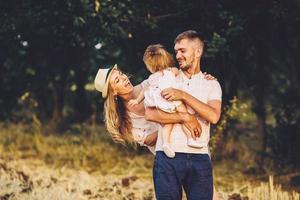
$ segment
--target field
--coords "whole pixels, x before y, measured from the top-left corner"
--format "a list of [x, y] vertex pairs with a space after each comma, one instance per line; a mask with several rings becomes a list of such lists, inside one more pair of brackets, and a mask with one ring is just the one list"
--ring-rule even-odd
[[[148, 200], [155, 199], [152, 180], [152, 170], [153, 156], [144, 149], [135, 149], [112, 143], [106, 135], [103, 127], [93, 127], [82, 125], [76, 125], [69, 131], [60, 135], [56, 134], [42, 135], [38, 127], [27, 127], [21, 124], [1, 124], [0, 131], [0, 199], [5, 200], [11, 199], [30, 200], [40, 199], [47, 200], [82, 200], [86, 199], [117, 200]], [[242, 167], [236, 162], [225, 161], [214, 163], [215, 185], [222, 199], [237, 200], [241, 199], [281, 200], [300, 200], [299, 193], [285, 187], [284, 189], [275, 181], [279, 178], [266, 175], [262, 177], [246, 176], [242, 173]]]

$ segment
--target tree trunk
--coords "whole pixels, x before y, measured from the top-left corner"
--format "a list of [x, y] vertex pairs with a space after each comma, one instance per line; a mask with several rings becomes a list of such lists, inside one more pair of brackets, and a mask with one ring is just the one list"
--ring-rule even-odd
[[85, 70], [81, 69], [78, 69], [75, 76], [76, 76], [75, 79], [77, 88], [76, 90], [75, 107], [74, 106], [75, 114], [75, 119], [80, 122], [86, 119], [87, 114], [88, 116], [87, 104], [87, 100], [85, 88], [84, 88], [86, 81], [87, 74], [86, 74]]
[[67, 66], [66, 68], [63, 64], [59, 69], [60, 69], [59, 73], [55, 75], [57, 76], [56, 79], [57, 79], [56, 81], [54, 77], [53, 90], [53, 99], [54, 103], [53, 108], [52, 117], [50, 121], [50, 127], [51, 125], [53, 129], [51, 130], [58, 131], [59, 131], [58, 128], [62, 121], [63, 117], [63, 113], [65, 94], [66, 90], [67, 76]]
[[53, 95], [54, 105], [52, 116], [51, 122], [57, 123], [62, 120], [63, 115], [62, 113], [64, 105], [64, 90], [62, 85], [61, 84], [62, 88], [58, 87], [56, 87]]
[[261, 155], [259, 160], [263, 163], [264, 162], [264, 158], [266, 151], [267, 142], [266, 123], [266, 111], [265, 106], [266, 102], [266, 93], [267, 85], [269, 84], [269, 80], [267, 70], [266, 72], [268, 60], [267, 54], [268, 48], [261, 42], [257, 44], [257, 64], [256, 79], [255, 81], [256, 83], [254, 91], [254, 111], [257, 117], [258, 129], [258, 136], [260, 143], [260, 147]]

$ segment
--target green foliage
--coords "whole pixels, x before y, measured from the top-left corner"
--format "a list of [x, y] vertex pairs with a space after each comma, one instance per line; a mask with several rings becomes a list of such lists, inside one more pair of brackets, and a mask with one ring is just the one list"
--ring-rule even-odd
[[230, 99], [230, 104], [225, 106], [222, 110], [222, 117], [220, 121], [216, 127], [214, 128], [213, 133], [210, 140], [210, 145], [211, 151], [213, 155], [218, 152], [217, 151], [218, 147], [220, 147], [220, 143], [222, 143], [222, 139], [224, 138], [224, 134], [230, 126], [230, 123], [234, 123], [232, 122], [237, 120], [241, 121], [249, 114], [246, 112], [247, 107], [248, 107], [246, 103], [244, 103], [235, 96], [231, 101]]
[[216, 57], [219, 52], [220, 50], [221, 52], [221, 49], [225, 47], [226, 42], [226, 38], [221, 37], [219, 34], [215, 33], [214, 32], [211, 40], [208, 44], [206, 48], [205, 55], [205, 57], [212, 57], [212, 58]]
[[[273, 112], [274, 112], [276, 122], [276, 126], [270, 127], [268, 134], [270, 135], [269, 145], [270, 149], [270, 154], [275, 156], [275, 163], [278, 163], [277, 168], [282, 168], [287, 165], [292, 166], [299, 168], [300, 166], [300, 156], [298, 152], [300, 151], [299, 143], [300, 139], [300, 123], [299, 125], [300, 117], [300, 105], [299, 103], [300, 99], [299, 92], [291, 89], [287, 89], [281, 99], [280, 98], [281, 102], [274, 102]], [[289, 96], [290, 99], [287, 99], [286, 96]]]

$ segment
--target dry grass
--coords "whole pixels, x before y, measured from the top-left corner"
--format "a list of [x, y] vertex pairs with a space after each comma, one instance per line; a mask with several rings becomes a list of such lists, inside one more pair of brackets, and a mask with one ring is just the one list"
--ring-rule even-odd
[[97, 172], [89, 173], [83, 170], [77, 170], [63, 167], [61, 168], [55, 168], [51, 167], [40, 160], [34, 159], [27, 159], [25, 160], [21, 160], [5, 162], [1, 159], [0, 164], [0, 195], [2, 200], [6, 195], [7, 199], [30, 200], [60, 200], [103, 199], [111, 200], [128, 199], [147, 199], [151, 198], [153, 194], [152, 185], [150, 181], [150, 173], [149, 177], [145, 177], [128, 174], [118, 175], [103, 175]]
[[143, 173], [149, 170], [152, 166], [152, 158], [151, 154], [141, 155], [134, 153], [134, 149], [115, 144], [108, 137], [103, 127], [96, 127], [98, 128], [94, 131], [100, 134], [96, 135], [69, 134], [59, 135], [54, 135], [44, 136], [35, 134], [30, 132], [32, 130], [21, 125], [10, 125], [8, 128], [0, 127], [0, 155], [5, 159], [22, 159], [33, 158], [43, 160], [45, 163], [58, 168], [67, 167], [77, 169], [83, 169], [89, 172], [96, 170], [103, 174], [112, 173], [117, 174], [129, 172], [133, 170]]
[[[153, 156], [149, 153], [142, 153], [133, 149], [114, 144], [108, 138], [104, 129], [100, 127], [94, 130], [90, 130], [90, 127], [83, 125], [73, 129], [71, 134], [43, 136], [34, 129], [23, 125], [11, 124], [8, 127], [1, 123], [0, 132], [0, 199], [10, 199], [31, 200], [35, 199], [52, 200], [75, 200], [85, 199], [118, 200], [122, 199], [127, 200], [149, 200], [154, 198], [152, 179], [152, 168]], [[215, 177], [215, 184], [220, 194], [221, 199], [286, 200], [300, 200], [299, 193], [285, 191], [279, 186], [276, 187], [271, 176], [269, 182], [260, 183], [247, 181], [239, 169], [232, 165], [221, 165], [217, 164], [214, 168]], [[90, 133], [94, 131], [100, 134], [79, 134], [75, 135], [76, 132], [85, 133]]]

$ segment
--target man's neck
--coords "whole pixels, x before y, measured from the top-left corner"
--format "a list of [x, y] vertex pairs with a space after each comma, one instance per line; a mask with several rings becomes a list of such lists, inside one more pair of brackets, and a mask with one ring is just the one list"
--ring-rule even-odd
[[192, 75], [198, 74], [201, 70], [200, 65], [196, 66], [194, 66], [186, 70], [183, 70], [183, 73], [189, 78], [191, 78]]

